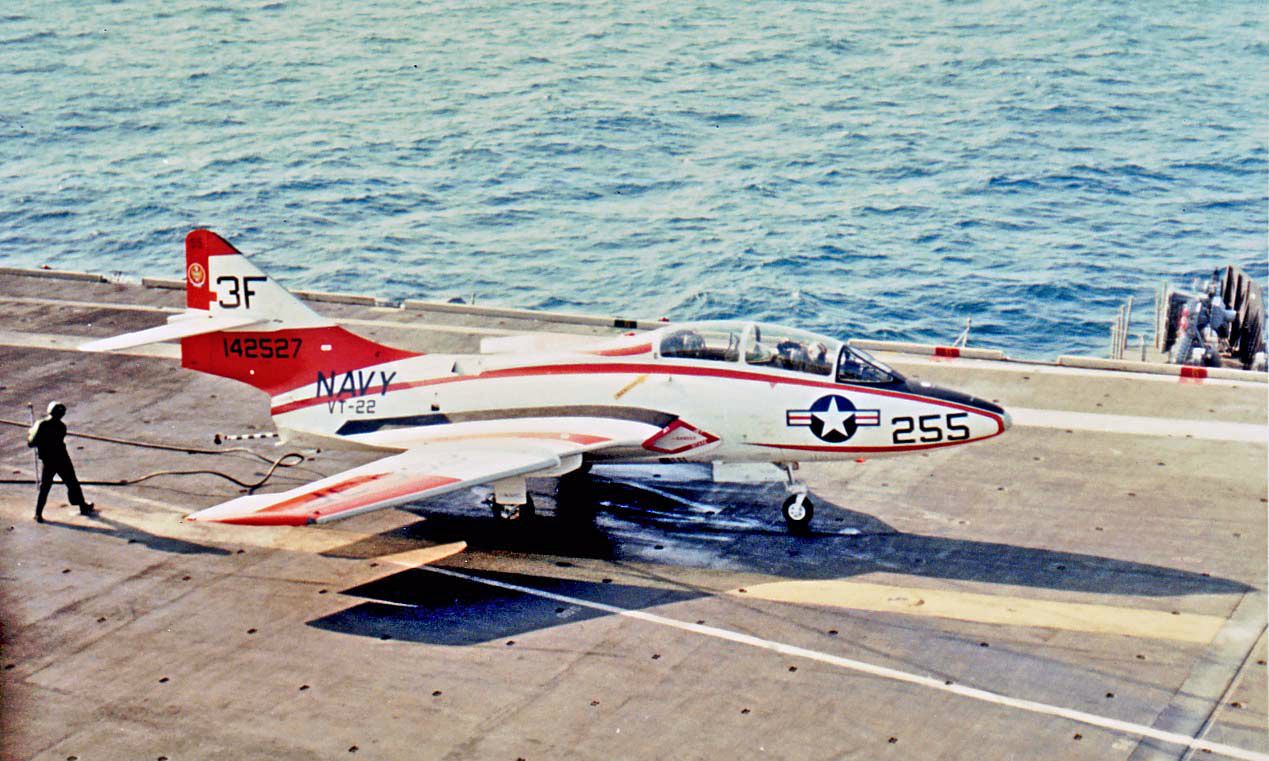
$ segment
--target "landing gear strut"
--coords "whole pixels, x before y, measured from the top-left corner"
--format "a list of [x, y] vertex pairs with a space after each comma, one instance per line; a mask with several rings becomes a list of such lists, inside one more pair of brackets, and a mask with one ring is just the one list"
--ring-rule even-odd
[[527, 492], [526, 483], [524, 477], [514, 477], [493, 482], [494, 492], [486, 499], [486, 503], [491, 509], [496, 518], [506, 521], [524, 520], [531, 519], [535, 514], [535, 507], [531, 496]]
[[797, 467], [797, 463], [788, 463], [783, 465], [788, 481], [786, 488], [788, 496], [784, 501], [782, 507], [782, 514], [791, 533], [800, 534], [809, 533], [814, 511], [814, 504], [808, 495], [808, 488], [805, 483], [798, 481], [793, 474]]

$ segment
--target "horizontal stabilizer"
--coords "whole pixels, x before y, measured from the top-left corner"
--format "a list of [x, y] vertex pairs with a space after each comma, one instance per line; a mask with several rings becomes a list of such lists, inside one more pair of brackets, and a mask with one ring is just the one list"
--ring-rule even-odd
[[96, 352], [111, 351], [167, 341], [242, 327], [266, 321], [264, 318], [233, 315], [208, 315], [204, 312], [187, 312], [169, 319], [167, 324], [144, 330], [89, 342], [78, 346], [79, 351]]

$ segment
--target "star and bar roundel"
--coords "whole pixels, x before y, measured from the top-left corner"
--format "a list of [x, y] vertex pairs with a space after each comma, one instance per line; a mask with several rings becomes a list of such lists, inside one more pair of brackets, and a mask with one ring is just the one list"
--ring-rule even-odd
[[852, 438], [860, 426], [880, 426], [880, 409], [857, 409], [850, 400], [840, 395], [831, 394], [820, 397], [807, 410], [787, 410], [786, 415], [786, 426], [791, 427], [809, 427], [814, 435], [821, 440], [830, 443], [842, 443]]

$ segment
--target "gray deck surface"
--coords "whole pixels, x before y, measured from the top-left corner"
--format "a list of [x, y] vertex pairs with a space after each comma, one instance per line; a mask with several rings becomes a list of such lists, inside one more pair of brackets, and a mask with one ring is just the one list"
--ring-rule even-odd
[[[896, 458], [802, 467], [818, 505], [813, 536], [788, 536], [779, 517], [779, 484], [712, 483], [696, 468], [595, 469], [589, 482], [557, 494], [554, 481], [531, 481], [540, 516], [524, 526], [498, 523], [471, 492], [310, 529], [183, 524], [180, 516], [240, 493], [216, 476], [165, 477], [128, 487], [89, 486], [101, 516], [79, 518], [56, 486], [44, 526], [31, 521], [33, 486], [0, 483], [0, 614], [2, 618], [0, 755], [7, 759], [734, 759], [1123, 759], [1220, 757], [1126, 729], [1060, 716], [1060, 708], [1269, 754], [1266, 687], [1266, 438], [1245, 435], [1266, 422], [1266, 385], [891, 355], [898, 369], [1022, 409], [1113, 416], [1017, 426], [993, 442]], [[159, 324], [184, 296], [167, 290], [0, 275], [0, 418], [21, 423], [55, 397], [68, 403], [71, 431], [213, 449], [212, 434], [270, 430], [267, 398], [244, 385], [183, 370], [171, 357], [77, 353], [71, 337], [106, 336]], [[318, 303], [361, 334], [428, 351], [475, 350], [479, 336], [532, 331], [603, 333], [598, 327]], [[155, 470], [219, 469], [250, 481], [268, 466], [244, 454], [186, 454], [73, 438], [72, 453], [84, 480], [132, 478]], [[35, 467], [20, 427], [0, 425], [0, 464], [6, 479], [31, 478]], [[365, 454], [322, 452], [269, 487], [286, 488], [368, 459]], [[428, 566], [387, 556], [457, 543], [468, 547]], [[555, 516], [558, 505], [595, 509], [593, 520]], [[1197, 421], [1232, 424], [1190, 438], [1185, 430]], [[929, 683], [868, 671], [871, 665], [934, 680]], [[1124, 432], [1143, 418], [1161, 427], [1149, 434]], [[271, 457], [287, 450], [265, 441], [251, 447]]]

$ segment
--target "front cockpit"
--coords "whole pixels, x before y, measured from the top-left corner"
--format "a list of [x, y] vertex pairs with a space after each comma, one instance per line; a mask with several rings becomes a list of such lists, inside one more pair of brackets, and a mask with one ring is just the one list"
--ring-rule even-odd
[[812, 376], [820, 380], [835, 379], [838, 383], [881, 385], [903, 383], [904, 377], [863, 351], [831, 338], [801, 330], [762, 323], [717, 321], [713, 322], [687, 323], [661, 329], [657, 350], [660, 357], [674, 359], [701, 360], [772, 369]]
[[836, 379], [842, 383], [892, 384], [905, 381], [903, 376], [865, 351], [848, 345], [843, 347], [838, 359]]

